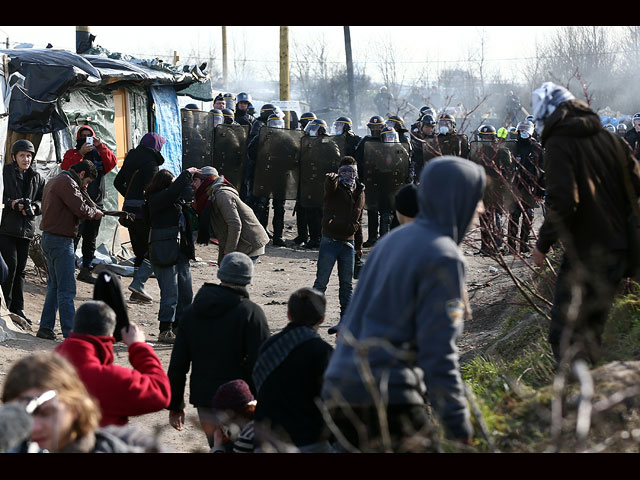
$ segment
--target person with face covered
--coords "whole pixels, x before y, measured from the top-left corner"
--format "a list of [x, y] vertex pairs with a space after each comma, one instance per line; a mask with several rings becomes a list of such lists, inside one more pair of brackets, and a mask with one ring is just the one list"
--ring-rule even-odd
[[330, 173], [325, 177], [322, 226], [322, 237], [319, 248], [316, 277], [313, 288], [324, 294], [336, 261], [338, 265], [339, 289], [339, 297], [341, 316], [344, 315], [352, 295], [352, 285], [355, 260], [362, 257], [362, 214], [365, 202], [364, 185], [359, 181], [356, 161], [353, 157], [345, 156], [341, 161], [340, 166], [337, 173]]
[[147, 257], [148, 253], [149, 225], [144, 216], [143, 210], [144, 200], [144, 191], [165, 160], [161, 153], [162, 148], [166, 141], [163, 136], [151, 131], [143, 136], [138, 147], [130, 151], [125, 158], [121, 168], [114, 180], [114, 186], [124, 198], [123, 210], [132, 213], [135, 217], [133, 223], [128, 228], [132, 248], [135, 256], [133, 280], [128, 288], [131, 293], [130, 300], [147, 303], [153, 302], [153, 298], [146, 291], [144, 287], [146, 282], [153, 272], [152, 267]]
[[636, 274], [638, 268], [635, 251], [637, 244], [635, 228], [628, 223], [640, 194], [640, 167], [628, 145], [615, 135], [602, 127], [599, 116], [584, 102], [575, 98], [567, 89], [551, 82], [546, 82], [532, 93], [532, 107], [544, 151], [544, 162], [546, 197], [546, 216], [540, 229], [532, 258], [537, 266], [542, 267], [547, 253], [558, 240], [562, 241], [564, 253], [556, 281], [549, 333], [549, 341], [558, 364], [571, 363], [578, 358], [595, 363], [601, 356], [601, 338], [611, 304], [622, 278]]
[[[117, 165], [116, 155], [96, 136], [92, 127], [85, 125], [78, 129], [76, 148], [66, 151], [61, 166], [62, 170], [67, 170], [73, 165], [84, 159], [94, 162], [99, 176], [87, 188], [88, 196], [102, 209], [104, 205], [105, 189], [104, 177]], [[78, 235], [74, 241], [75, 248], [82, 237], [82, 267], [78, 274], [77, 279], [84, 282], [94, 284], [96, 279], [91, 275], [90, 271], [96, 248], [96, 241], [101, 222], [101, 220], [87, 219], [81, 221], [78, 230]]]
[[[479, 214], [483, 213], [482, 197], [486, 182], [485, 170], [472, 162], [457, 157], [442, 157], [431, 160], [423, 169], [418, 190], [419, 210], [414, 221], [385, 235], [369, 254], [342, 322], [335, 348], [324, 375], [322, 398], [334, 423], [351, 445], [361, 452], [383, 452], [376, 394], [384, 404], [391, 450], [404, 452], [404, 441], [419, 432], [429, 439], [430, 423], [425, 406], [427, 400], [441, 420], [448, 437], [467, 443], [471, 441], [472, 430], [460, 372], [456, 342], [463, 329], [463, 320], [470, 317], [465, 282], [465, 260], [459, 245], [470, 226], [477, 224]], [[354, 344], [373, 345], [362, 352], [373, 377], [371, 384], [363, 379]], [[416, 442], [419, 451], [434, 450], [436, 446]], [[340, 443], [336, 448], [345, 451]]]
[[23, 289], [30, 242], [35, 233], [35, 217], [41, 214], [41, 203], [45, 181], [36, 170], [33, 165], [35, 154], [35, 148], [29, 140], [18, 140], [12, 146], [11, 152], [12, 162], [7, 164], [3, 168], [3, 202], [2, 219], [0, 223], [0, 252], [2, 257], [6, 262], [8, 273], [7, 277], [2, 283], [2, 291], [9, 311], [23, 317], [28, 323], [32, 323], [24, 311]]

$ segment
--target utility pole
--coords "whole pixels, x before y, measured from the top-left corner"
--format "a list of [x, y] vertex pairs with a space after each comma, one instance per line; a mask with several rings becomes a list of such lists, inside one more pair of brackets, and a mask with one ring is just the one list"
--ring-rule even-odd
[[81, 54], [93, 47], [92, 42], [96, 37], [90, 33], [90, 26], [76, 26], [76, 53]]
[[223, 69], [223, 85], [225, 90], [228, 90], [228, 66], [227, 47], [227, 43], [226, 26], [222, 26], [222, 47]]
[[10, 45], [9, 38], [7, 35], [6, 40], [6, 49], [9, 49]]
[[348, 91], [351, 114], [354, 127], [354, 131], [359, 125], [359, 118], [356, 110], [355, 93], [354, 78], [350, 31], [350, 26], [344, 26], [345, 47], [346, 53], [347, 72], [348, 84]]
[[[288, 26], [280, 26], [280, 101], [290, 101], [289, 80], [289, 31]], [[285, 119], [284, 117], [285, 128], [290, 128], [290, 115], [289, 111], [285, 111]]]
[[174, 50], [173, 59], [173, 64], [174, 66], [177, 65], [178, 61], [180, 60], [180, 56], [179, 56], [177, 51]]

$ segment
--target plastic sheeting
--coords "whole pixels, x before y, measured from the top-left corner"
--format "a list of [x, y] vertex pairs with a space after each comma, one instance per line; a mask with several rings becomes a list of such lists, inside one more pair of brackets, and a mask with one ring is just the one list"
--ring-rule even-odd
[[145, 134], [149, 132], [149, 95], [148, 90], [136, 85], [129, 85], [126, 87], [129, 97], [129, 122], [131, 138], [131, 144], [134, 148], [139, 145], [140, 140]]
[[167, 140], [161, 152], [165, 160], [163, 167], [171, 171], [175, 176], [179, 175], [182, 170], [182, 127], [181, 118], [176, 91], [172, 86], [153, 86], [150, 88], [155, 107], [155, 114], [156, 126], [155, 131]]
[[[104, 89], [82, 89], [73, 91], [58, 103], [71, 127], [61, 132], [71, 146], [70, 148], [75, 148], [77, 131], [83, 125], [88, 124], [93, 128], [97, 136], [108, 148], [117, 154], [117, 148], [114, 130], [115, 110], [113, 96], [110, 90]], [[97, 239], [97, 245], [105, 244], [112, 251], [119, 252], [120, 248], [119, 234], [117, 235], [119, 224], [116, 217], [105, 216], [102, 220]], [[112, 183], [119, 169], [116, 167], [105, 176], [105, 189], [104, 206], [106, 210], [118, 210], [118, 193]]]

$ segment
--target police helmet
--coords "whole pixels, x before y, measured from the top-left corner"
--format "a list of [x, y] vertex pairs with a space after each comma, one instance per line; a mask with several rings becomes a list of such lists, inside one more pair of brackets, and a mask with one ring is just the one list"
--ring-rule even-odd
[[423, 106], [420, 110], [418, 119], [421, 120], [424, 116], [428, 114], [434, 117], [436, 116], [434, 111], [431, 107], [427, 106]]
[[35, 155], [35, 149], [33, 143], [26, 139], [18, 140], [12, 144], [11, 153], [12, 155], [16, 155], [19, 151], [25, 151]]
[[199, 110], [199, 108], [196, 104], [190, 103], [191, 104], [187, 104], [184, 108], [188, 110]]
[[254, 116], [255, 112], [255, 109], [252, 103], [250, 101], [249, 104], [247, 111], [248, 114]]
[[236, 103], [245, 102], [251, 103], [252, 100], [251, 95], [245, 92], [239, 92], [236, 98]]
[[456, 127], [456, 122], [455, 117], [451, 114], [447, 112], [443, 112], [440, 116], [438, 122], [438, 126], [441, 134], [446, 134], [454, 132]]
[[276, 107], [272, 104], [267, 103], [267, 104], [262, 105], [261, 109], [260, 110], [260, 116], [259, 118], [265, 121], [269, 118], [269, 116], [275, 113], [275, 109]]
[[619, 122], [617, 126], [617, 132], [620, 133], [624, 133], [627, 131], [627, 127], [624, 123], [620, 122]]
[[224, 123], [227, 124], [232, 124], [234, 121], [234, 111], [226, 108], [221, 110], [224, 119]]
[[304, 130], [308, 123], [316, 119], [318, 117], [312, 112], [306, 112], [304, 113], [303, 113], [299, 121], [303, 130]]
[[436, 124], [436, 122], [431, 114], [426, 114], [422, 117], [421, 122], [421, 127], [428, 126], [434, 127]]
[[315, 119], [309, 122], [308, 122], [305, 128], [305, 132], [310, 136], [315, 136], [326, 135], [328, 131], [328, 125], [324, 120], [320, 119]]
[[218, 109], [213, 109], [209, 112], [214, 114], [214, 118], [213, 116], [214, 129], [217, 125], [225, 123], [224, 122], [224, 116], [222, 110]]
[[524, 139], [528, 138], [532, 136], [534, 132], [534, 123], [528, 120], [524, 120], [526, 121], [519, 122], [516, 129], [520, 137]]
[[275, 113], [272, 113], [268, 118], [266, 123], [268, 127], [275, 128], [285, 128], [284, 121], [280, 116]]
[[609, 123], [605, 125], [604, 124], [604, 128], [614, 133], [616, 132], [616, 128], [610, 123]]
[[508, 130], [508, 134], [510, 139], [516, 139], [518, 135], [518, 132], [516, 127], [511, 126]]
[[367, 124], [367, 126], [370, 130], [373, 135], [377, 136], [377, 135], [385, 124], [384, 120], [381, 116], [377, 115], [373, 115], [375, 116], [372, 116]]
[[491, 125], [481, 125], [478, 131], [479, 136], [481, 140], [493, 140], [497, 137], [497, 133], [495, 127]]
[[352, 130], [352, 120], [348, 117], [342, 116], [334, 121], [333, 126], [333, 135], [340, 135], [351, 130]]
[[387, 126], [388, 126], [399, 131], [406, 131], [405, 125], [403, 120], [401, 116], [393, 115], [388, 117], [387, 121], [385, 122]]
[[399, 137], [397, 131], [393, 128], [388, 126], [384, 126], [380, 132], [380, 136], [383, 143], [399, 143]]

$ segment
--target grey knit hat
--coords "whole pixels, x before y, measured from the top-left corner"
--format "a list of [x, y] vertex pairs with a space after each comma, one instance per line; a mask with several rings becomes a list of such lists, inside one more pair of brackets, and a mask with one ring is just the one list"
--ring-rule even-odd
[[208, 176], [214, 175], [218, 175], [218, 173], [217, 169], [211, 166], [205, 166], [200, 169], [201, 173]]
[[239, 252], [233, 252], [224, 256], [224, 257], [218, 269], [217, 276], [223, 282], [238, 285], [247, 285], [251, 283], [254, 265], [250, 257], [243, 253]]

